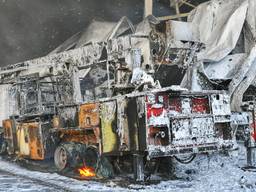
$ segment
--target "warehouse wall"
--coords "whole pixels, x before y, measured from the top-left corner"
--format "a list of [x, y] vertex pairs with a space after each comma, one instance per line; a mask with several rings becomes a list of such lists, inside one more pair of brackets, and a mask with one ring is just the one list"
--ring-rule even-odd
[[8, 100], [9, 102], [8, 95], [9, 85], [0, 85], [0, 110], [1, 108], [0, 113], [0, 127], [2, 127], [2, 122], [4, 119], [8, 119], [10, 114], [9, 104]]

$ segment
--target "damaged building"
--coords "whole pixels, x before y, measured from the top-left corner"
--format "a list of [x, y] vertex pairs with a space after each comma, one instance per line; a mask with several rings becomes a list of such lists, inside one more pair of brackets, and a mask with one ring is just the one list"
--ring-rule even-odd
[[1, 152], [10, 156], [34, 160], [54, 159], [55, 164], [60, 172], [70, 169], [77, 170], [92, 169], [99, 177], [110, 177], [124, 170], [133, 173], [137, 182], [147, 179], [147, 172], [153, 173], [163, 159], [171, 162], [173, 157], [184, 163], [192, 161], [195, 154], [235, 149], [238, 131], [247, 142], [249, 150], [254, 146], [255, 132], [255, 66], [256, 5], [253, 0], [213, 0], [201, 4], [186, 15], [188, 20], [175, 19], [185, 16], [177, 12], [177, 16], [157, 17], [151, 15], [152, 1], [146, 1], [145, 16], [144, 20], [135, 25], [125, 16], [117, 23], [93, 21], [87, 29], [74, 35], [46, 56], [3, 67], [0, 71], [0, 125], [4, 130]]

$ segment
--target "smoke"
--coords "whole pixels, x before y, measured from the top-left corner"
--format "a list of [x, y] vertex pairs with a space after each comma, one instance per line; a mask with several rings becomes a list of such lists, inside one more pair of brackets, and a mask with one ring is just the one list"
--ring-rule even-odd
[[[137, 23], [142, 20], [143, 12], [144, 0], [0, 0], [0, 66], [11, 64], [46, 55], [47, 54], [71, 36], [87, 27], [90, 22], [94, 19], [104, 21], [118, 21], [121, 17], [125, 15], [132, 20], [132, 22]], [[170, 14], [169, 0], [156, 0], [156, 7], [153, 14], [160, 15]]]

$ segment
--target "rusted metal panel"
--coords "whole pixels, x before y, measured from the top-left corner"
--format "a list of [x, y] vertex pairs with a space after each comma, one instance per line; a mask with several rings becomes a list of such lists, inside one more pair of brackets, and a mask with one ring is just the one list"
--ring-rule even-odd
[[43, 160], [44, 158], [44, 149], [42, 141], [41, 129], [41, 125], [38, 123], [29, 123], [28, 125], [27, 123], [29, 135], [29, 139], [30, 157], [32, 159], [39, 160]]
[[117, 134], [113, 131], [116, 130], [116, 107], [117, 109], [116, 101], [111, 101], [107, 102], [101, 103], [100, 108], [101, 108], [100, 115], [101, 121], [101, 125], [102, 145], [102, 152], [104, 153], [108, 153], [116, 151], [118, 146], [118, 141]]
[[8, 146], [7, 150], [9, 154], [13, 154], [15, 153], [16, 139], [16, 135], [15, 131], [14, 122], [10, 119], [5, 120], [3, 122], [4, 134], [4, 138], [8, 145]]
[[100, 128], [94, 128], [94, 129], [86, 130], [76, 129], [78, 130], [66, 129], [60, 129], [58, 130], [61, 136], [60, 138], [62, 142], [69, 142], [82, 143], [88, 145], [94, 145], [99, 143], [99, 135], [98, 133], [94, 133], [96, 132], [95, 129], [99, 129]]
[[97, 103], [91, 103], [87, 104], [84, 104], [80, 106], [79, 115], [79, 127], [82, 128], [90, 128], [99, 127], [99, 108]]
[[30, 123], [23, 123], [18, 126], [17, 133], [18, 143], [19, 151], [19, 155], [23, 157], [28, 157], [35, 160], [43, 160], [44, 158], [44, 149], [42, 140], [41, 127], [40, 123], [36, 122], [32, 122]]
[[13, 138], [12, 133], [12, 121], [9, 119], [5, 120], [3, 120], [4, 135], [4, 138], [7, 139], [12, 139]]
[[28, 126], [27, 128], [26, 124], [19, 124], [17, 127], [17, 139], [19, 151], [19, 155], [22, 156], [29, 156], [30, 152], [29, 145], [29, 139]]
[[[96, 145], [100, 143], [100, 132], [99, 128], [100, 124], [99, 109], [99, 104], [97, 103], [87, 103], [89, 104], [84, 104], [79, 107], [78, 116], [78, 128], [74, 127], [72, 128], [66, 129], [67, 123], [63, 123], [63, 119], [61, 124], [60, 126], [59, 118], [55, 118], [54, 126], [56, 129], [57, 127], [60, 134], [60, 139], [64, 142], [73, 142], [82, 143], [88, 145]], [[73, 106], [75, 107], [69, 109], [67, 108], [60, 108], [63, 113], [64, 114], [60, 114], [60, 117], [64, 119], [70, 119], [74, 122], [76, 118], [75, 114], [72, 115], [71, 112], [76, 113], [76, 106]]]

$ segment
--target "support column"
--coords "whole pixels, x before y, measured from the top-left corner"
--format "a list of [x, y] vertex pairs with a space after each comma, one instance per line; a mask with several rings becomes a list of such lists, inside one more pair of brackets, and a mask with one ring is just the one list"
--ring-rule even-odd
[[[176, 15], [180, 15], [179, 2], [180, 1], [176, 0], [175, 3], [175, 5]], [[181, 18], [178, 18], [179, 21], [181, 21]]]
[[144, 181], [145, 177], [144, 172], [144, 163], [143, 161], [144, 155], [138, 154], [133, 154], [133, 164], [134, 176], [134, 180], [139, 182]]
[[153, 0], [144, 0], [144, 17], [148, 17], [146, 16], [151, 15], [153, 14]]

